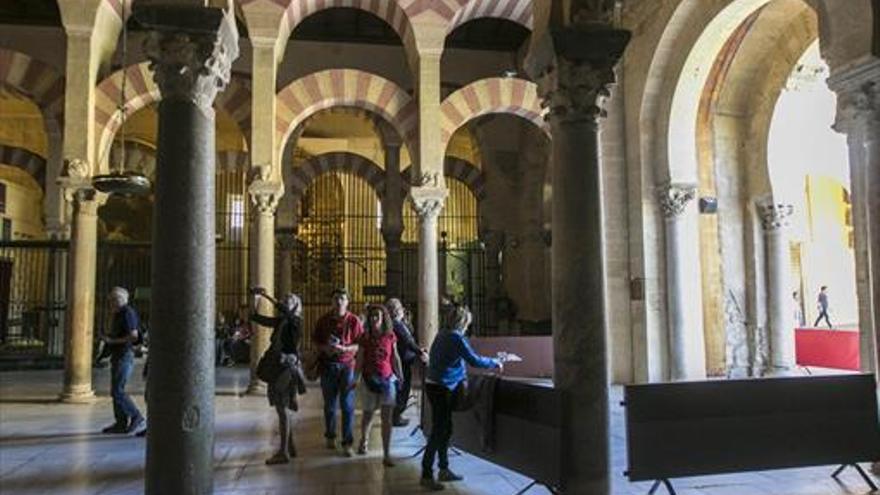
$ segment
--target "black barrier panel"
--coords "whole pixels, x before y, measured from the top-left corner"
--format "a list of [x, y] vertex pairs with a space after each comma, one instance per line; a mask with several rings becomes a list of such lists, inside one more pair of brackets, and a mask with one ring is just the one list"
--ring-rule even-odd
[[628, 476], [631, 481], [639, 481], [711, 474], [822, 465], [849, 464], [880, 459], [880, 432], [873, 375], [840, 375], [836, 376], [758, 379], [639, 385], [624, 387], [627, 424]]
[[[498, 381], [495, 391], [493, 411], [494, 415], [491, 448], [487, 451], [481, 443], [484, 425], [473, 411], [457, 412], [453, 414], [453, 432], [452, 445], [474, 455], [523, 475], [545, 486], [558, 487], [561, 483], [561, 473], [562, 401], [561, 392], [542, 380], [511, 380], [504, 378]], [[423, 427], [426, 434], [430, 433], [430, 411], [425, 411]]]

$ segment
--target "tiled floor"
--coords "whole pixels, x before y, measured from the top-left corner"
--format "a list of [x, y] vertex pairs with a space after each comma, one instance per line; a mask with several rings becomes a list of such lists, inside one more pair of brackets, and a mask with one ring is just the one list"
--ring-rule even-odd
[[[111, 420], [109, 399], [104, 395], [93, 405], [65, 405], [54, 402], [60, 382], [60, 372], [54, 371], [0, 373], [0, 494], [119, 494], [142, 493], [144, 455], [142, 439], [104, 436], [94, 433]], [[346, 459], [327, 451], [323, 446], [319, 413], [319, 392], [311, 389], [296, 427], [300, 457], [291, 465], [268, 467], [262, 462], [273, 451], [275, 418], [263, 397], [237, 397], [246, 380], [246, 369], [218, 369], [217, 421], [215, 486], [217, 494], [251, 494], [358, 495], [418, 493], [418, 459], [406, 459], [423, 444], [420, 434], [410, 437], [410, 428], [395, 430], [394, 455], [401, 459], [397, 467], [384, 469], [376, 452], [366, 458]], [[834, 467], [825, 467], [674, 480], [680, 495], [827, 495], [868, 493], [866, 486], [849, 470], [838, 483], [828, 476]], [[453, 459], [453, 468], [466, 476], [466, 481], [449, 487], [445, 493], [499, 495], [512, 495], [529, 483], [524, 477], [465, 454]], [[628, 483], [621, 474], [625, 466], [622, 411], [613, 411], [613, 493], [617, 494], [647, 494], [650, 483]], [[98, 391], [106, 391], [109, 379], [107, 370], [97, 370], [95, 378]], [[141, 380], [135, 380], [131, 388], [143, 405]], [[548, 493], [543, 488], [533, 488], [528, 494]], [[374, 437], [373, 446], [381, 445]]]

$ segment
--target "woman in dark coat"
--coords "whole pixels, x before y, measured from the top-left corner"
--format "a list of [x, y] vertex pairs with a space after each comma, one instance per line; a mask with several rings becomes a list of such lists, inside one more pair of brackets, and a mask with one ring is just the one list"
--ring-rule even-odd
[[[280, 350], [280, 357], [283, 370], [276, 379], [268, 384], [267, 394], [270, 405], [275, 407], [279, 420], [280, 446], [279, 451], [265, 462], [270, 465], [288, 463], [291, 457], [296, 457], [296, 449], [293, 436], [293, 430], [290, 412], [298, 410], [297, 394], [305, 394], [305, 383], [298, 350], [302, 332], [302, 306], [300, 298], [292, 293], [288, 293], [278, 302], [272, 300], [279, 316], [271, 317], [260, 315], [255, 310], [250, 320], [262, 326], [274, 328], [270, 345]], [[256, 289], [254, 293], [268, 298], [264, 289]]]

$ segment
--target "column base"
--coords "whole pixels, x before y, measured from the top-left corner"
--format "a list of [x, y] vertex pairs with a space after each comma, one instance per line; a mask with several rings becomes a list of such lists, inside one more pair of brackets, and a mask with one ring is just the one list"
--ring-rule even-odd
[[90, 404], [97, 401], [97, 397], [92, 389], [86, 389], [88, 390], [65, 391], [60, 394], [58, 400], [63, 403], [76, 404]]
[[762, 377], [794, 377], [809, 376], [810, 374], [806, 368], [795, 365], [790, 366], [770, 366], [763, 370]]

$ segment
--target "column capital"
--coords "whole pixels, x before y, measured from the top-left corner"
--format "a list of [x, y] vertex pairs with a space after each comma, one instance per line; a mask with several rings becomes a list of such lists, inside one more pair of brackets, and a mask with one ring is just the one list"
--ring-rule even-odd
[[782, 229], [790, 225], [790, 217], [793, 215], [794, 209], [792, 204], [783, 203], [767, 200], [758, 203], [757, 208], [758, 214], [761, 221], [762, 227], [765, 232], [770, 232]]
[[212, 114], [215, 96], [229, 83], [232, 61], [238, 57], [238, 35], [233, 21], [220, 9], [185, 6], [177, 7], [147, 6], [139, 9], [135, 5], [135, 17], [152, 30], [144, 41], [144, 48], [154, 80], [159, 87], [164, 100], [172, 99], [191, 102], [206, 114]]
[[605, 97], [610, 95], [609, 88], [616, 80], [614, 69], [630, 39], [630, 32], [598, 23], [591, 23], [550, 30], [543, 39], [535, 44], [526, 61], [527, 71], [537, 83], [539, 95], [548, 111], [547, 120], [558, 119], [562, 121], [596, 121], [605, 114], [601, 106]]
[[684, 211], [688, 204], [696, 198], [697, 188], [696, 184], [682, 183], [667, 183], [660, 186], [656, 189], [657, 200], [664, 217], [671, 219], [680, 216]]
[[279, 182], [260, 179], [253, 179], [248, 186], [248, 193], [254, 206], [260, 215], [274, 215], [284, 191], [283, 185]]
[[872, 58], [867, 61], [856, 66], [831, 76], [828, 81], [828, 86], [838, 94], [837, 107], [837, 114], [833, 128], [837, 131], [843, 133], [850, 133], [867, 127], [871, 125], [880, 125], [880, 58]]
[[421, 220], [436, 220], [444, 205], [448, 192], [444, 187], [422, 186], [410, 188], [410, 196], [414, 210]]

